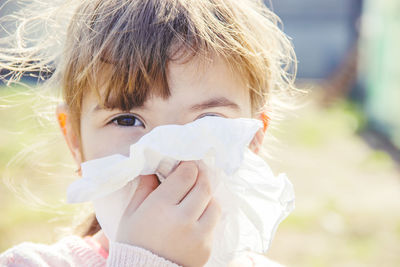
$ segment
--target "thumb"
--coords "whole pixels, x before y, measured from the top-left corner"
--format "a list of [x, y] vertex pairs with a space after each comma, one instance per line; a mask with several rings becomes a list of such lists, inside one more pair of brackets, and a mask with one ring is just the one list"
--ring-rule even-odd
[[133, 197], [126, 210], [125, 213], [131, 214], [136, 211], [137, 207], [138, 208], [151, 192], [152, 192], [158, 187], [159, 183], [157, 178], [156, 175], [142, 175], [138, 177], [139, 181], [139, 183], [133, 196]]

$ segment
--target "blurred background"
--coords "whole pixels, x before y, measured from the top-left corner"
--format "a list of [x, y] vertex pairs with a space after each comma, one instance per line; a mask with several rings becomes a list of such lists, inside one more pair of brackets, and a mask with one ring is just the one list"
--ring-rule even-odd
[[[296, 196], [296, 209], [279, 227], [271, 247], [267, 254], [270, 258], [288, 266], [400, 266], [400, 63], [400, 0], [301, 0], [273, 0], [265, 3], [281, 17], [284, 31], [291, 37], [298, 59], [298, 86], [309, 91], [305, 103], [282, 123], [278, 129], [271, 129], [271, 133], [278, 138], [279, 144], [266, 144], [273, 158], [267, 160], [275, 173], [286, 172], [294, 185]], [[47, 99], [33, 97], [23, 85], [11, 88], [1, 86], [0, 91], [0, 175], [2, 179], [0, 186], [0, 252], [15, 244], [26, 241], [51, 243], [55, 241], [63, 232], [72, 222], [72, 214], [82, 210], [81, 206], [63, 205], [67, 185], [76, 178], [74, 171], [75, 167], [55, 124], [37, 117], [38, 108], [46, 106]], [[11, 2], [0, 9], [0, 16], [7, 14], [17, 7]], [[0, 35], [6, 34], [5, 28], [14, 26], [10, 24], [0, 26]], [[41, 114], [53, 121], [53, 114], [44, 110]], [[35, 82], [34, 78], [26, 76], [24, 82]]]

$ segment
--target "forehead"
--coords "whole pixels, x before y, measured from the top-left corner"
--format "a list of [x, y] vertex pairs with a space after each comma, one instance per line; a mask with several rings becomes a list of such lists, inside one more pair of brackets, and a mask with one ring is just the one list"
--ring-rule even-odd
[[182, 94], [187, 95], [190, 93], [199, 97], [210, 95], [232, 95], [232, 97], [241, 98], [244, 100], [249, 99], [249, 88], [244, 78], [240, 75], [224, 60], [221, 57], [215, 56], [206, 59], [197, 57], [185, 62], [177, 61], [172, 61], [168, 64], [167, 73], [167, 79], [171, 94], [175, 95]]

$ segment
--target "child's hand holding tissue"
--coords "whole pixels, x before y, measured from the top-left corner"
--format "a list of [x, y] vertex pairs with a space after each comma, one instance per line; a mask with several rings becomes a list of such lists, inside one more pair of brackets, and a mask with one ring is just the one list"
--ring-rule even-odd
[[[219, 206], [212, 196], [210, 181], [204, 165], [191, 161], [180, 163], [161, 185], [157, 187], [158, 183], [157, 178], [153, 175], [141, 176], [135, 195], [122, 216], [118, 229], [116, 237], [117, 242], [133, 245], [147, 249], [158, 255], [184, 266], [203, 266], [207, 261], [210, 255], [213, 240], [212, 235], [221, 213]], [[156, 187], [158, 188], [151, 192]]]
[[[68, 189], [68, 201], [73, 202], [92, 201], [97, 219], [108, 239], [112, 242], [128, 244], [144, 248], [165, 258], [184, 266], [225, 266], [235, 257], [248, 250], [262, 253], [267, 250], [278, 225], [294, 208], [294, 196], [292, 186], [284, 174], [274, 177], [266, 162], [248, 149], [248, 145], [263, 125], [259, 120], [242, 118], [232, 119], [208, 116], [184, 125], [163, 125], [155, 128], [130, 147], [130, 156], [126, 157], [118, 154], [88, 161], [82, 164], [82, 178], [74, 182]], [[218, 205], [221, 206], [222, 217], [219, 221], [220, 213]], [[156, 175], [161, 182], [157, 188]]]

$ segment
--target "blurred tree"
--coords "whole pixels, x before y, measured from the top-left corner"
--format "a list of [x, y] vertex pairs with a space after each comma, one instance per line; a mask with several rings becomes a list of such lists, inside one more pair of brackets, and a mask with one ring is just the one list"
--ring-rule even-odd
[[359, 84], [364, 91], [365, 96], [363, 105], [368, 118], [370, 128], [384, 135], [400, 150], [400, 66], [399, 62], [400, 58], [400, 0], [388, 0], [382, 1], [370, 0], [366, 0], [363, 12], [361, 37], [360, 44]]

